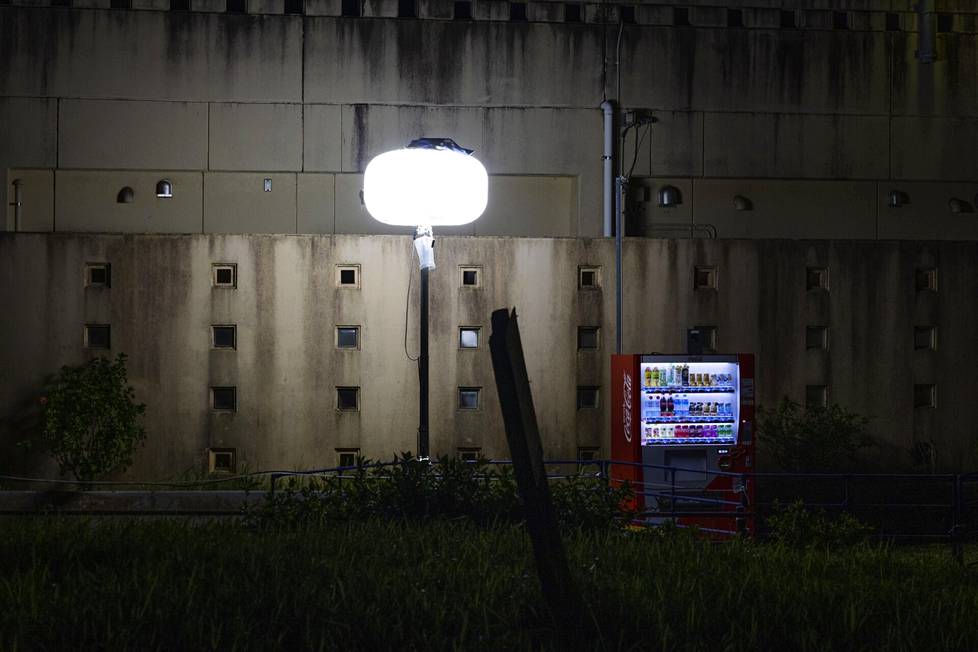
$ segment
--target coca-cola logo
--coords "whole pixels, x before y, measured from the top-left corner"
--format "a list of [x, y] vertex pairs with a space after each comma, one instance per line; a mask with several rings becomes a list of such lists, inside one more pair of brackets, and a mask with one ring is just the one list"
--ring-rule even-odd
[[623, 411], [624, 434], [626, 441], [630, 443], [632, 439], [632, 403], [631, 399], [632, 389], [632, 380], [630, 375], [627, 371], [624, 373], [623, 396], [623, 403], [622, 407]]

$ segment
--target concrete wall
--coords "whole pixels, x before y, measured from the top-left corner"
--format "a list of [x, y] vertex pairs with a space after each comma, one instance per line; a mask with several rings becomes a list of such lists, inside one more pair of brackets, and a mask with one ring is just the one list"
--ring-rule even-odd
[[[473, 3], [473, 21], [452, 21], [453, 2], [419, 2], [419, 19], [398, 19], [394, 0], [365, 3], [363, 18], [340, 17], [340, 2], [305, 2], [305, 15], [283, 15], [280, 2], [251, 3], [248, 15], [224, 15], [219, 3], [204, 3], [192, 12], [158, 11], [168, 4], [136, 0], [133, 10], [34, 7], [0, 6], [0, 165], [10, 181], [36, 169], [58, 172], [30, 179], [23, 228], [173, 232], [189, 229], [205, 232], [388, 232], [361, 222], [357, 178], [371, 157], [420, 135], [446, 135], [475, 150], [492, 174], [505, 179], [505, 211], [491, 215], [480, 232], [502, 235], [596, 236], [601, 234], [601, 100], [653, 111], [658, 123], [629, 130], [620, 155], [637, 186], [673, 179], [686, 187], [684, 219], [714, 224], [725, 237], [974, 238], [973, 227], [948, 214], [947, 201], [956, 195], [974, 210], [978, 164], [978, 8], [971, 2], [938, 2], [937, 63], [918, 63], [918, 21], [910, 0], [775, 0], [642, 4], [582, 4], [581, 23], [565, 22], [564, 3], [528, 2], [526, 22], [509, 20], [508, 3]], [[111, 200], [134, 171], [157, 177], [195, 174], [187, 209], [155, 209], [151, 221], [118, 220]], [[725, 188], [742, 178], [758, 213], [730, 217]], [[886, 195], [893, 187], [926, 199], [894, 219], [882, 218]], [[630, 231], [648, 235], [669, 235], [656, 226], [667, 219], [641, 211], [629, 215]], [[296, 191], [256, 198], [247, 190], [271, 174]], [[81, 197], [55, 181], [92, 172]], [[516, 216], [535, 213], [532, 228]], [[619, 17], [625, 20], [617, 53]], [[14, 228], [9, 206], [5, 229]]]
[[[51, 474], [51, 464], [13, 448], [26, 434], [44, 378], [64, 364], [77, 364], [99, 352], [83, 348], [84, 323], [110, 323], [113, 353], [129, 354], [130, 380], [147, 409], [148, 440], [129, 476], [153, 478], [206, 468], [208, 447], [233, 447], [247, 468], [305, 468], [336, 463], [336, 448], [359, 448], [367, 457], [386, 457], [415, 447], [417, 408], [417, 333], [418, 271], [409, 236], [316, 236], [8, 234], [0, 237], [0, 302], [7, 316], [0, 323], [0, 406], [0, 470]], [[971, 330], [978, 283], [971, 271], [977, 250], [974, 243], [741, 240], [714, 241], [627, 239], [624, 252], [624, 351], [683, 351], [687, 326], [716, 326], [720, 351], [757, 353], [758, 403], [771, 407], [784, 394], [804, 403], [807, 385], [828, 385], [831, 400], [872, 418], [872, 429], [883, 445], [872, 454], [887, 463], [910, 464], [908, 451], [915, 442], [932, 442], [942, 468], [973, 466], [978, 452], [968, 406], [978, 387], [978, 355]], [[601, 447], [607, 454], [609, 357], [614, 345], [614, 261], [611, 241], [580, 239], [447, 237], [438, 240], [438, 267], [431, 277], [431, 446], [437, 454], [475, 446], [492, 458], [508, 456], [487, 347], [491, 310], [512, 305], [517, 308], [538, 417], [548, 456], [575, 456], [579, 447]], [[237, 386], [238, 411], [226, 414], [209, 409], [209, 386]], [[84, 287], [83, 268], [90, 262], [111, 263], [112, 288]], [[210, 325], [237, 325], [237, 350], [211, 349]], [[361, 326], [360, 350], [340, 350], [334, 345], [336, 325]], [[211, 287], [212, 264], [237, 264], [237, 289]], [[360, 386], [360, 412], [336, 411], [335, 387]], [[469, 412], [456, 409], [458, 387], [482, 387], [481, 409]], [[599, 410], [576, 410], [576, 386], [600, 386]], [[719, 286], [714, 290], [693, 289], [693, 267], [716, 266]], [[914, 326], [938, 327], [937, 350], [914, 350]], [[336, 265], [360, 265], [359, 289], [336, 287]], [[805, 326], [829, 327], [828, 350], [806, 350]], [[914, 409], [914, 384], [936, 384], [937, 407]], [[827, 267], [831, 278], [828, 291], [806, 290], [806, 268]], [[598, 351], [577, 351], [578, 326], [600, 327]], [[935, 268], [940, 278], [937, 291], [916, 291], [914, 276], [917, 268]], [[578, 289], [578, 266], [600, 266], [600, 289]], [[480, 347], [473, 350], [458, 349], [460, 326], [482, 327]], [[460, 286], [459, 266], [479, 266], [483, 273], [479, 289]]]

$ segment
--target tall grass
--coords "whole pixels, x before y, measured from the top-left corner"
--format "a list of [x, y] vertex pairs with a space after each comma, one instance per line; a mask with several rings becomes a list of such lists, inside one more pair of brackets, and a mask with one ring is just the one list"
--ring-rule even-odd
[[[290, 528], [250, 528], [240, 522], [124, 521], [47, 517], [0, 522], [0, 650], [247, 650], [256, 649], [379, 650], [494, 650], [561, 649], [539, 596], [529, 543], [519, 525], [478, 526], [469, 520], [396, 521], [364, 520]], [[572, 566], [597, 632], [580, 638], [580, 649], [633, 650], [959, 650], [978, 649], [978, 583], [975, 571], [954, 565], [944, 550], [934, 554], [864, 546], [835, 550], [735, 542], [717, 545], [677, 533], [642, 533], [609, 529], [569, 530], [565, 537]]]

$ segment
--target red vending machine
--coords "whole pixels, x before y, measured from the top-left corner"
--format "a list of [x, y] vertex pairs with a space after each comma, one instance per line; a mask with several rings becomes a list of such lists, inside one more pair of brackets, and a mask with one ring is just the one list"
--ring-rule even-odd
[[612, 355], [612, 459], [621, 463], [612, 465], [610, 472], [613, 483], [630, 482], [636, 494], [636, 506], [648, 524], [669, 521], [719, 535], [753, 530], [754, 521], [745, 514], [753, 503], [754, 480], [741, 475], [754, 470], [754, 355]]

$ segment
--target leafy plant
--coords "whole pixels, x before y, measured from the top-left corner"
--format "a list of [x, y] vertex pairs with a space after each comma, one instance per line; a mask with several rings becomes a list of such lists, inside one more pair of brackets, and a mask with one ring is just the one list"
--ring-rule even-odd
[[119, 354], [114, 361], [99, 356], [77, 367], [64, 366], [48, 384], [41, 399], [40, 434], [37, 439], [19, 442], [25, 448], [41, 447], [55, 458], [62, 474], [71, 474], [77, 480], [86, 484], [114, 470], [123, 470], [131, 465], [135, 448], [145, 439], [145, 432], [138, 421], [145, 411], [145, 405], [135, 402], [134, 389], [127, 384], [126, 354]]
[[834, 471], [845, 470], [850, 467], [855, 452], [874, 443], [868, 432], [868, 419], [850, 411], [836, 404], [803, 408], [785, 396], [775, 410], [767, 410], [762, 408], [758, 409], [758, 436], [763, 445], [765, 454], [773, 458], [780, 468], [787, 471]]
[[847, 512], [842, 512], [836, 518], [831, 518], [821, 509], [814, 511], [807, 509], [802, 501], [796, 501], [786, 507], [775, 506], [775, 513], [767, 518], [771, 538], [776, 542], [795, 547], [825, 547], [830, 548], [855, 545], [866, 541], [874, 532], [873, 528], [863, 523]]

